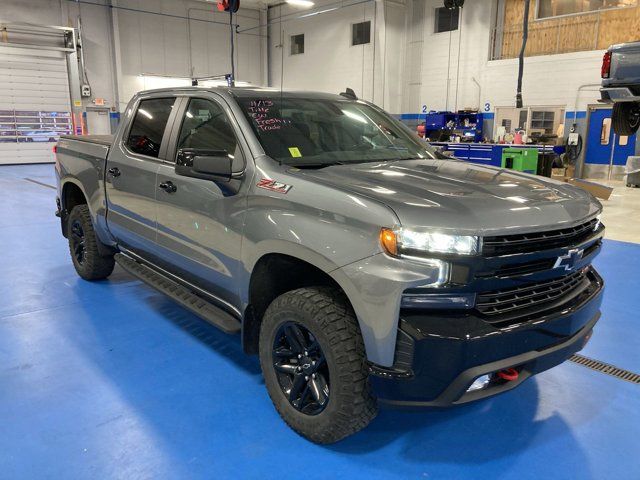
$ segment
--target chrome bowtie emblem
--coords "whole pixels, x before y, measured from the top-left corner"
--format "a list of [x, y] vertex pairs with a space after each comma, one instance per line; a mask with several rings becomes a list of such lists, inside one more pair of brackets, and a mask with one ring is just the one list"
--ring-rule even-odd
[[558, 257], [555, 263], [553, 268], [564, 268], [566, 271], [570, 271], [574, 269], [576, 265], [582, 258], [585, 249], [571, 249], [564, 255]]

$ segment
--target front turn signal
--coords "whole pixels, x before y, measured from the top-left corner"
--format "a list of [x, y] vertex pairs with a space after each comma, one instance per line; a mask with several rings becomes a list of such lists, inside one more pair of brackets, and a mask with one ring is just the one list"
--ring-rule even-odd
[[385, 251], [389, 254], [393, 256], [398, 256], [398, 250], [396, 233], [392, 229], [386, 228], [382, 228], [380, 232], [380, 241], [381, 245]]

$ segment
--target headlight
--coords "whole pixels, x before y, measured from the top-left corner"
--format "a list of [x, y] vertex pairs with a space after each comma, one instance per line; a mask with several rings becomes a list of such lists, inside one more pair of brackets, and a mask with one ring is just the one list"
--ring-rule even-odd
[[418, 257], [423, 256], [426, 252], [434, 253], [457, 254], [462, 255], [473, 255], [479, 253], [479, 238], [475, 236], [454, 235], [436, 232], [419, 232], [403, 228], [392, 229], [384, 228], [381, 230], [380, 239], [381, 243], [386, 252], [394, 256], [407, 257]]

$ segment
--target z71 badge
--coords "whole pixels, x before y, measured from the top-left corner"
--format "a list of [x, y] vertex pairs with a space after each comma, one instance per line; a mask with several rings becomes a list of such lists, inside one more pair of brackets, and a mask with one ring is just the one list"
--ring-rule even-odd
[[276, 192], [284, 194], [287, 194], [292, 187], [291, 185], [286, 184], [269, 179], [262, 179], [257, 183], [257, 187]]

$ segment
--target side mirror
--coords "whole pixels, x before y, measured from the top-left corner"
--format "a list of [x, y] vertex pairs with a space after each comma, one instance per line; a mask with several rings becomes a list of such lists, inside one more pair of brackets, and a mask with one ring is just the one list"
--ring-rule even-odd
[[198, 149], [180, 149], [177, 154], [175, 170], [178, 175], [209, 180], [230, 180], [232, 175], [232, 169], [233, 157], [229, 155], [226, 151]]

